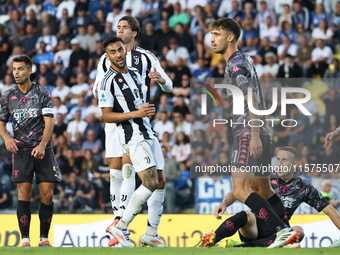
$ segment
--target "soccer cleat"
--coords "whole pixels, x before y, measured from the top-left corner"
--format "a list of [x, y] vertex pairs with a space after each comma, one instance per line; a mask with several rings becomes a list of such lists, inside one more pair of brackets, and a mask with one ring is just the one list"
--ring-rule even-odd
[[199, 245], [199, 247], [211, 247], [215, 245], [215, 237], [216, 237], [215, 233], [211, 232], [208, 232], [203, 234], [202, 239]]
[[113, 224], [109, 229], [109, 233], [111, 233], [123, 247], [133, 247], [132, 243], [130, 242], [129, 235], [129, 231], [126, 229], [121, 229], [117, 228], [117, 224]]
[[289, 244], [282, 247], [284, 248], [302, 248], [300, 246], [300, 242], [296, 242], [292, 244]]
[[48, 242], [50, 241], [45, 241], [43, 242], [39, 242], [38, 247], [52, 247], [52, 245]]
[[164, 243], [160, 237], [160, 236], [157, 235], [153, 236], [147, 235], [145, 234], [141, 237], [140, 241], [142, 245], [142, 246], [159, 247], [166, 247]]
[[340, 246], [340, 239], [336, 240], [333, 244], [328, 247], [332, 248], [339, 248]]
[[109, 225], [106, 229], [106, 232], [109, 232], [110, 227], [119, 222], [119, 219], [115, 218], [117, 219], [114, 219], [113, 223]]
[[227, 239], [226, 242], [225, 248], [226, 246], [227, 248], [234, 247], [241, 247], [243, 243], [244, 242], [238, 241], [236, 241], [231, 239]]
[[31, 247], [31, 246], [29, 242], [26, 242], [22, 243], [21, 247]]
[[286, 230], [287, 229], [283, 229], [276, 233], [277, 235], [277, 236], [272, 244], [267, 247], [268, 248], [278, 248], [282, 247], [286, 245], [295, 243], [297, 241], [298, 237], [297, 233], [292, 229]]
[[108, 246], [111, 247], [116, 245], [119, 244], [119, 243], [115, 237], [114, 237], [108, 242]]

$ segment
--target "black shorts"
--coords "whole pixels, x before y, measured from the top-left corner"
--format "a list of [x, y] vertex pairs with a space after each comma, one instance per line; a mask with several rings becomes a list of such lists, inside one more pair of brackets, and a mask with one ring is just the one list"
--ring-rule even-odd
[[57, 163], [52, 148], [45, 149], [45, 155], [43, 159], [36, 159], [31, 155], [32, 149], [24, 151], [19, 151], [12, 155], [12, 178], [14, 183], [27, 182], [32, 183], [34, 174], [35, 172], [36, 178], [36, 183], [45, 182], [60, 182], [59, 171]]
[[260, 176], [265, 177], [270, 175], [271, 157], [271, 140], [269, 135], [260, 135], [260, 139], [262, 143], [262, 147], [263, 153], [259, 158], [255, 159], [250, 153], [249, 142], [250, 144], [250, 135], [242, 135], [234, 138], [233, 153], [232, 157], [231, 162], [232, 167], [240, 168], [241, 170], [248, 171], [255, 174], [258, 178]]
[[[258, 232], [258, 236], [256, 240], [260, 240], [261, 239], [266, 238], [276, 233], [273, 229], [271, 229], [263, 219], [256, 217], [257, 228]], [[238, 231], [240, 239], [242, 242], [246, 242], [253, 241], [253, 240], [247, 238], [243, 236], [241, 236], [243, 235], [239, 232]], [[264, 247], [268, 245], [264, 244]]]

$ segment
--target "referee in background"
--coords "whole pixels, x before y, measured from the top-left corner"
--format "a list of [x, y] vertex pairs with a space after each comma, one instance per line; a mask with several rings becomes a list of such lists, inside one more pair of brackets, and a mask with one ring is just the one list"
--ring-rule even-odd
[[[24, 55], [13, 58], [13, 75], [17, 84], [18, 85], [4, 92], [1, 100], [0, 117], [0, 134], [4, 139], [7, 150], [13, 153], [12, 158], [12, 177], [18, 188], [18, 200], [17, 214], [19, 226], [22, 237], [22, 246], [30, 246], [29, 231], [31, 216], [30, 207], [30, 203], [32, 195], [32, 182], [34, 174], [40, 190], [41, 202], [39, 210], [40, 228], [40, 238], [39, 247], [47, 246], [51, 246], [48, 240], [48, 234], [53, 214], [53, 195], [54, 183], [60, 181], [58, 169], [51, 144], [51, 137], [53, 130], [53, 114], [51, 97], [47, 89], [40, 86], [30, 81], [30, 76], [32, 72], [32, 61], [27, 55]], [[9, 135], [6, 129], [6, 124], [10, 118], [13, 126], [14, 138]]]

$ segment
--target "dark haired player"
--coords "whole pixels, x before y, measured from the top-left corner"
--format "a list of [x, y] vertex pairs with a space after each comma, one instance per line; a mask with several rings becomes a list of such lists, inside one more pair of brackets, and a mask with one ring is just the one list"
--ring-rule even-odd
[[[299, 159], [299, 155], [296, 148], [285, 146], [280, 148], [277, 154], [277, 159], [276, 163], [277, 169], [277, 176], [271, 180], [271, 184], [277, 195], [281, 198], [287, 213], [287, 220], [289, 220], [301, 203], [305, 202], [314, 208], [319, 212], [323, 211], [331, 219], [338, 229], [340, 229], [340, 215], [329, 203], [314, 186], [302, 178], [295, 176], [295, 168]], [[246, 211], [242, 211], [224, 221], [221, 225], [215, 232], [215, 240], [209, 244], [211, 246], [223, 239], [230, 236], [239, 231], [241, 242], [228, 239], [226, 243], [226, 247], [266, 247], [272, 243], [276, 237], [276, 233], [265, 224], [263, 220], [255, 216], [252, 212]], [[231, 191], [225, 197], [221, 205], [215, 208], [215, 217], [220, 220], [219, 212], [222, 208], [224, 210], [235, 201]], [[299, 234], [298, 242], [284, 247], [299, 248], [301, 242], [304, 237], [304, 232], [302, 228], [294, 225], [293, 229]], [[227, 227], [232, 225], [235, 227], [231, 229]], [[206, 233], [205, 236], [208, 237], [210, 233]]]
[[[32, 72], [32, 61], [28, 56], [24, 55], [13, 58], [13, 73], [17, 86], [5, 91], [2, 97], [0, 112], [0, 134], [4, 139], [7, 150], [13, 153], [12, 177], [18, 188], [18, 201], [17, 214], [19, 226], [22, 238], [22, 246], [30, 246], [29, 231], [31, 216], [30, 207], [30, 203], [32, 195], [32, 181], [34, 173], [40, 190], [41, 202], [39, 210], [40, 228], [40, 238], [39, 247], [46, 246], [51, 246], [48, 240], [48, 234], [53, 214], [53, 195], [54, 183], [59, 181], [59, 170], [52, 150], [51, 141], [51, 137], [53, 130], [53, 108], [50, 94], [47, 89], [40, 86], [30, 81], [30, 76]], [[14, 138], [10, 137], [6, 129], [6, 124], [11, 117], [14, 134]]]
[[[243, 167], [250, 166], [270, 165], [271, 143], [271, 138], [266, 128], [260, 124], [261, 117], [254, 114], [249, 110], [247, 102], [248, 97], [252, 98], [254, 108], [260, 110], [264, 110], [264, 101], [254, 64], [249, 56], [239, 51], [236, 45], [238, 39], [240, 35], [241, 29], [239, 25], [235, 20], [228, 18], [223, 18], [210, 22], [212, 36], [211, 41], [214, 52], [221, 54], [223, 58], [228, 62], [225, 71], [225, 82], [238, 87], [243, 92], [245, 104], [243, 115], [233, 115], [232, 121], [240, 124], [233, 124], [232, 131], [234, 139], [234, 153], [232, 159], [232, 165], [236, 167], [236, 171], [232, 173], [233, 183], [233, 194], [234, 198], [244, 203], [251, 208], [254, 214], [264, 219], [267, 225], [277, 233], [277, 237], [274, 242], [269, 248], [281, 247], [287, 244], [294, 243], [297, 238], [297, 233], [280, 220], [285, 218], [284, 208], [279, 197], [275, 193], [270, 185], [269, 172], [266, 173], [256, 172], [254, 177], [254, 173], [249, 172], [245, 173], [241, 170]], [[242, 124], [243, 120], [246, 124], [249, 120], [252, 120], [252, 127]], [[252, 88], [252, 95], [248, 95], [248, 88]], [[256, 192], [251, 189], [251, 185], [253, 188]]]
[[[106, 157], [110, 166], [110, 192], [113, 211], [115, 218], [113, 222], [106, 230], [112, 225], [119, 221], [124, 211], [135, 188], [135, 170], [129, 158], [118, 141], [118, 130], [115, 123], [105, 123]], [[123, 16], [119, 21], [117, 29], [117, 36], [121, 38], [127, 53], [126, 58], [127, 66], [136, 68], [141, 76], [142, 82], [142, 86], [147, 89], [146, 98], [146, 102], [149, 102], [150, 92], [150, 84], [152, 80], [158, 83], [163, 91], [168, 92], [172, 92], [172, 82], [162, 68], [157, 58], [149, 51], [135, 46], [135, 40], [138, 36], [140, 32], [140, 27], [136, 18], [128, 16]], [[165, 180], [162, 171], [158, 171], [158, 179], [159, 185], [148, 201], [148, 219], [146, 232], [141, 239], [141, 244], [155, 247], [163, 247], [164, 243], [157, 233], [163, 209]], [[111, 65], [111, 63], [106, 57], [106, 52], [101, 57], [97, 69], [98, 73], [94, 84], [93, 93], [96, 98], [98, 98], [98, 86]], [[119, 242], [113, 237], [107, 245], [112, 246]]]

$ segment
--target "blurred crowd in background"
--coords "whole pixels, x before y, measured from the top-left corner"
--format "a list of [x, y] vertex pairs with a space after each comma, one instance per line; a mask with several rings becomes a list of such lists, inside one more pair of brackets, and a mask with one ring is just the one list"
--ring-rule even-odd
[[[238, 21], [243, 31], [237, 45], [253, 59], [269, 109], [272, 103], [271, 87], [327, 87], [327, 92], [318, 93], [319, 105], [312, 99], [306, 106], [313, 116], [305, 116], [295, 107], [290, 108], [287, 115], [280, 118], [299, 120], [295, 128], [285, 128], [279, 125], [270, 130], [273, 136], [273, 156], [279, 146], [290, 145], [297, 147], [301, 155], [299, 164], [303, 166], [308, 163], [339, 164], [340, 143], [335, 143], [329, 150], [323, 147], [325, 135], [340, 125], [339, 96], [340, 85], [336, 78], [340, 77], [340, 68], [337, 52], [340, 44], [340, 2], [333, 0], [277, 0], [273, 1], [247, 0], [173, 0], [166, 1], [142, 0], [84, 0], [69, 1], [49, 0], [14, 0], [10, 1], [0, 0], [0, 93], [14, 86], [11, 61], [16, 55], [27, 54], [34, 61], [34, 72], [31, 79], [40, 85], [47, 88], [51, 94], [54, 108], [55, 127], [52, 138], [56, 157], [63, 180], [55, 189], [55, 211], [61, 213], [92, 212], [109, 213], [111, 206], [109, 192], [109, 169], [105, 156], [104, 135], [101, 110], [91, 92], [97, 72], [97, 64], [104, 51], [102, 43], [107, 37], [116, 35], [119, 19], [124, 16], [137, 17], [141, 27], [141, 33], [136, 41], [138, 46], [153, 52], [174, 84], [173, 94], [163, 93], [159, 86], [152, 83], [150, 88], [151, 102], [157, 106], [157, 113], [151, 121], [161, 143], [165, 164], [166, 192], [164, 213], [180, 213], [195, 205], [195, 183], [190, 178], [190, 165], [219, 164], [226, 165], [230, 163], [233, 141], [230, 126], [212, 127], [211, 118], [231, 119], [231, 104], [222, 90], [223, 106], [208, 108], [208, 114], [200, 117], [201, 101], [197, 83], [215, 84], [222, 81], [226, 64], [219, 54], [213, 53], [210, 41], [211, 36], [209, 22], [222, 17], [229, 17]], [[0, 138], [0, 209], [16, 208], [17, 190], [11, 179], [11, 157]], [[33, 211], [38, 209], [39, 201], [38, 185], [34, 184], [32, 203]], [[306, 176], [339, 177], [338, 173], [327, 173], [307, 172]], [[325, 105], [325, 114], [321, 116], [318, 107], [321, 103]], [[316, 77], [321, 81], [315, 85], [309, 78]], [[272, 116], [279, 116], [280, 106]], [[12, 133], [10, 122], [7, 129]], [[292, 93], [289, 98], [298, 96]]]

